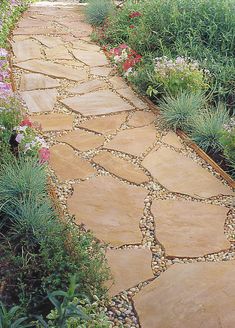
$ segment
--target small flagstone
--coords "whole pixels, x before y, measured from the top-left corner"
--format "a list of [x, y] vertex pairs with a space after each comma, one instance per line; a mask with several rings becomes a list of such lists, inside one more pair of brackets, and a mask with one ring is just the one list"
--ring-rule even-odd
[[135, 127], [139, 127], [149, 125], [149, 124], [154, 122], [156, 118], [156, 116], [154, 113], [142, 111], [136, 111], [127, 122], [129, 126]]
[[79, 157], [75, 155], [74, 150], [70, 146], [66, 145], [62, 145], [58, 144], [51, 147], [50, 150], [50, 165], [55, 172], [57, 176], [61, 181], [79, 179], [85, 179], [92, 175], [96, 173], [95, 169], [91, 165], [90, 163]]
[[109, 80], [111, 83], [114, 89], [118, 90], [119, 89], [127, 88], [128, 86], [126, 82], [125, 83], [124, 79], [118, 76], [114, 76], [109, 79]]
[[15, 57], [15, 61], [19, 62], [20, 61], [26, 61], [30, 59], [38, 59], [42, 58], [42, 56], [39, 44], [34, 40], [32, 39], [25, 39], [27, 40], [17, 41], [13, 43], [12, 42], [12, 47]]
[[109, 67], [105, 67], [104, 66], [100, 67], [91, 67], [90, 70], [90, 74], [103, 77], [107, 77], [112, 71], [113, 69]]
[[182, 148], [182, 144], [179, 137], [172, 131], [169, 131], [162, 139], [163, 142], [176, 148]]
[[134, 92], [130, 87], [129, 87], [122, 89], [118, 89], [117, 92], [123, 97], [129, 100], [135, 107], [139, 109], [143, 109], [148, 108], [148, 105], [139, 98], [137, 96]]
[[48, 77], [44, 75], [35, 73], [31, 73], [25, 74], [23, 73], [21, 77], [20, 86], [20, 90], [23, 91], [27, 91], [39, 89], [43, 89], [56, 88], [60, 86], [60, 83], [55, 79]]
[[90, 51], [74, 49], [72, 52], [75, 58], [79, 60], [89, 66], [104, 66], [108, 64], [108, 62], [106, 56], [102, 53], [100, 53], [96, 51]]
[[57, 91], [54, 89], [47, 89], [43, 90], [39, 90], [25, 91], [20, 92], [20, 94], [26, 104], [28, 108], [29, 112], [48, 112], [52, 111], [56, 102], [57, 98]]
[[51, 28], [53, 27], [51, 21], [44, 21], [36, 19], [28, 18], [23, 18], [25, 19], [21, 19], [18, 24], [17, 24], [19, 28], [29, 28], [33, 27], [46, 28]]
[[42, 130], [43, 131], [47, 132], [48, 131], [55, 131], [68, 130], [72, 130], [73, 126], [73, 124], [74, 116], [70, 114], [68, 115], [60, 113], [53, 113], [51, 114], [46, 114], [48, 115], [43, 114], [39, 115], [34, 115], [30, 116], [32, 121], [36, 123], [41, 126]]
[[34, 39], [38, 40], [38, 41], [44, 45], [49, 48], [60, 47], [58, 46], [63, 46], [64, 44], [60, 37], [50, 36], [46, 36], [42, 35], [44, 36], [37, 35], [39, 36], [34, 36]]
[[153, 273], [151, 269], [151, 265], [152, 255], [150, 249], [109, 249], [106, 253], [106, 257], [115, 283], [110, 282], [106, 285], [110, 288], [108, 292], [111, 297], [119, 293], [153, 277]]
[[70, 66], [81, 67], [85, 65], [83, 63], [76, 60], [66, 60], [62, 59], [60, 60], [56, 60], [56, 63], [64, 65], [68, 65]]
[[70, 88], [67, 90], [69, 93], [73, 93], [82, 94], [91, 92], [96, 91], [100, 89], [103, 89], [108, 85], [104, 82], [106, 81], [98, 80], [91, 80], [87, 82], [86, 82], [74, 87]]
[[79, 40], [76, 40], [76, 41], [72, 43], [72, 45], [74, 49], [78, 49], [88, 51], [95, 51], [99, 52], [101, 50], [100, 47], [95, 44], [93, 44]]
[[18, 28], [14, 30], [13, 35], [41, 35], [54, 34], [58, 34], [57, 30], [55, 28], [51, 28], [33, 27], [29, 28], [21, 27], [23, 28]]
[[61, 45], [62, 46], [53, 47], [55, 48], [50, 48], [45, 50], [45, 54], [48, 60], [49, 59], [55, 60], [58, 59], [66, 59], [71, 60], [73, 58], [71, 54], [70, 54], [65, 46]]

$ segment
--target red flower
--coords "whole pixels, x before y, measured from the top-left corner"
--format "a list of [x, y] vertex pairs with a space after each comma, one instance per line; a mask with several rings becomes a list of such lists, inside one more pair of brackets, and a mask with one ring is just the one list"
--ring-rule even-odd
[[130, 25], [129, 28], [134, 29], [136, 27], [134, 25]]
[[32, 123], [26, 116], [24, 119], [20, 124], [20, 126], [25, 126], [32, 127], [33, 124]]
[[39, 151], [39, 160], [40, 164], [43, 164], [47, 162], [48, 160], [49, 162], [50, 157], [50, 153], [49, 149], [45, 148], [47, 147], [42, 147]]
[[122, 67], [124, 71], [126, 71], [132, 67], [134, 66], [134, 62], [133, 59], [128, 59], [123, 63]]
[[133, 18], [141, 16], [141, 13], [137, 11], [136, 12], [132, 12], [129, 16], [129, 18]]

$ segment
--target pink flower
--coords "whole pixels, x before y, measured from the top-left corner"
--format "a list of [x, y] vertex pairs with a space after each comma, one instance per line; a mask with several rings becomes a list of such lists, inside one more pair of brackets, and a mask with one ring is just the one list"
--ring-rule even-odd
[[50, 157], [50, 152], [48, 148], [44, 147], [42, 147], [39, 151], [39, 160], [40, 164], [43, 164], [49, 161]]
[[33, 124], [32, 123], [26, 116], [23, 121], [18, 125], [23, 126], [33, 127], [32, 126]]

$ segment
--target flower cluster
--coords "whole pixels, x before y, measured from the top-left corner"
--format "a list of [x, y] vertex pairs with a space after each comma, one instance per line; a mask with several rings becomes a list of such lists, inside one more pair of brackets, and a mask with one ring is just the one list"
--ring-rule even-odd
[[134, 69], [137, 63], [138, 64], [141, 60], [142, 56], [138, 54], [126, 44], [121, 44], [120, 46], [115, 48], [111, 49], [110, 53], [114, 62], [124, 74], [124, 76], [128, 76], [130, 74], [134, 72]]
[[23, 153], [23, 154], [30, 155], [34, 156], [35, 155], [39, 157], [40, 163], [44, 163], [48, 161], [50, 156], [50, 153], [47, 145], [44, 139], [40, 137], [36, 134], [36, 130], [34, 128], [34, 124], [26, 117], [21, 121], [19, 125], [14, 128], [15, 134], [15, 141], [16, 141], [18, 145], [19, 151]]
[[[137, 11], [136, 11], [134, 12], [133, 12], [129, 14], [129, 18], [132, 20], [136, 18], [136, 17], [140, 17], [141, 15], [141, 13]], [[135, 27], [134, 23], [133, 25], [132, 23], [129, 27], [129, 28], [134, 29]]]
[[12, 91], [10, 81], [10, 70], [7, 58], [8, 54], [6, 50], [4, 48], [0, 48], [0, 97], [5, 97], [11, 93]]

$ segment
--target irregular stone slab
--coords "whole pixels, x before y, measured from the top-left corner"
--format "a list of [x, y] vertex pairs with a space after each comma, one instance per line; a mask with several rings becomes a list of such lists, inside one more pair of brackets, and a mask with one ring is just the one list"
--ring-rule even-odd
[[40, 47], [37, 42], [31, 39], [26, 39], [28, 40], [17, 41], [12, 44], [13, 51], [16, 58], [15, 57], [15, 61], [25, 61], [31, 59], [40, 59], [42, 56], [41, 52]]
[[109, 80], [112, 84], [114, 89], [118, 90], [119, 89], [127, 88], [128, 87], [127, 83], [120, 77], [118, 76], [114, 76], [109, 79]]
[[66, 65], [78, 67], [82, 67], [84, 64], [76, 60], [66, 60], [60, 59], [62, 60], [56, 60], [56, 63], [63, 64], [61, 65]]
[[139, 109], [143, 109], [148, 108], [148, 105], [138, 98], [136, 94], [134, 93], [132, 89], [128, 87], [129, 88], [122, 89], [118, 89], [117, 92], [123, 97], [129, 100], [133, 105]]
[[58, 113], [51, 113], [53, 114], [43, 115], [37, 115], [31, 116], [31, 120], [39, 125], [41, 125], [42, 131], [55, 131], [68, 130], [72, 130], [73, 126], [73, 122], [74, 116], [70, 114], [69, 115]]
[[51, 60], [62, 59], [66, 59], [71, 60], [73, 58], [69, 53], [66, 47], [62, 45], [52, 48], [46, 49], [45, 52], [47, 59], [53, 59]]
[[109, 90], [102, 91], [98, 91], [87, 94], [80, 96], [76, 96], [64, 99], [62, 102], [65, 106], [69, 107], [72, 111], [78, 112], [85, 116], [93, 115], [97, 115], [108, 114], [114, 112], [124, 111], [133, 109], [133, 107], [127, 103], [114, 93]]
[[104, 142], [105, 140], [103, 136], [98, 135], [82, 130], [75, 130], [71, 132], [56, 139], [60, 142], [68, 143], [70, 145], [74, 148], [81, 151], [86, 151], [100, 147]]
[[230, 244], [224, 234], [224, 226], [227, 215], [228, 209], [219, 206], [188, 201], [170, 200], [154, 200], [151, 209], [155, 219], [156, 231], [156, 237], [165, 248], [166, 256], [185, 257], [198, 257], [217, 252], [230, 248]]
[[56, 102], [57, 98], [57, 91], [54, 89], [47, 89], [43, 90], [39, 90], [27, 91], [20, 92], [20, 94], [27, 106], [29, 110], [29, 112], [48, 112], [52, 111]]
[[163, 142], [176, 148], [182, 148], [182, 142], [181, 144], [180, 139], [173, 131], [169, 131], [162, 139]]
[[66, 35], [62, 35], [60, 36], [63, 41], [66, 42], [72, 42], [77, 40], [77, 38], [70, 34], [64, 34]]
[[75, 93], [80, 94], [88, 93], [93, 91], [97, 91], [97, 90], [105, 88], [108, 85], [104, 82], [106, 81], [98, 80], [92, 80], [87, 82], [86, 82], [74, 87], [68, 89], [67, 91], [71, 93]]
[[24, 28], [38, 27], [43, 28], [53, 28], [52, 23], [49, 21], [44, 21], [36, 19], [28, 18], [24, 18], [26, 19], [21, 19], [17, 25], [19, 26], [17, 27]]
[[54, 34], [58, 34], [57, 30], [55, 28], [51, 28], [33, 27], [29, 28], [21, 27], [23, 28], [18, 28], [13, 31], [13, 35], [41, 35]]
[[44, 45], [49, 48], [60, 47], [58, 46], [63, 46], [64, 44], [60, 37], [48, 36], [44, 36], [45, 35], [41, 36], [34, 36], [34, 39], [38, 40], [38, 41]]
[[105, 145], [105, 148], [111, 149], [123, 152], [134, 155], [135, 156], [139, 156], [143, 153], [151, 146], [152, 146], [155, 141], [156, 137], [156, 131], [155, 126], [152, 125], [148, 126], [139, 128], [129, 129], [122, 131], [121, 131], [109, 142]]
[[153, 277], [151, 266], [152, 255], [150, 250], [146, 249], [112, 249], [106, 251], [106, 257], [108, 262], [108, 266], [110, 267], [112, 275], [114, 279], [114, 283], [109, 290], [109, 295], [112, 296], [116, 295], [121, 292], [134, 286]]
[[50, 62], [41, 60], [31, 60], [29, 61], [16, 64], [14, 65], [18, 67], [29, 71], [30, 71], [44, 74], [50, 76], [65, 79], [76, 81], [82, 81], [87, 79], [88, 77], [87, 72], [83, 69], [75, 69], [70, 67], [66, 67], [63, 65]]
[[151, 123], [156, 119], [156, 115], [154, 113], [148, 112], [139, 111], [135, 112], [129, 120], [128, 123], [129, 126], [138, 127], [149, 125]]
[[137, 166], [125, 160], [115, 156], [112, 153], [108, 152], [101, 152], [93, 158], [93, 161], [101, 166], [111, 173], [115, 174], [117, 176], [126, 180], [134, 183], [139, 184], [146, 182], [149, 180], [148, 176]]
[[50, 148], [50, 165], [55, 172], [57, 176], [61, 181], [79, 179], [85, 179], [92, 175], [97, 171], [92, 167], [90, 163], [76, 156], [72, 148], [67, 145], [55, 145]]
[[56, 88], [60, 86], [60, 83], [55, 79], [45, 76], [41, 74], [34, 73], [30, 73], [28, 74], [22, 74], [20, 84], [20, 90], [23, 91], [27, 91], [39, 89], [43, 89]]
[[72, 52], [76, 59], [77, 59], [89, 66], [103, 66], [108, 65], [108, 61], [106, 57], [103, 53], [99, 53], [95, 51], [89, 51], [74, 49], [76, 50], [72, 50]]
[[90, 70], [90, 74], [103, 77], [107, 77], [111, 72], [114, 69], [107, 67], [91, 67]]
[[147, 195], [147, 191], [143, 188], [131, 185], [125, 184], [109, 176], [99, 176], [87, 181], [74, 185], [74, 192], [72, 196], [68, 201], [68, 208], [70, 213], [76, 215], [76, 223], [84, 223], [88, 229], [92, 230], [97, 238], [107, 243], [110, 243], [115, 246], [119, 246], [125, 244], [133, 244], [140, 243], [142, 239], [142, 235], [139, 227], [139, 223], [143, 210], [144, 200]]
[[93, 44], [79, 40], [76, 40], [76, 41], [72, 43], [73, 48], [76, 49], [88, 51], [95, 51], [99, 52], [101, 50], [100, 47], [94, 44]]
[[188, 194], [194, 197], [201, 197], [205, 198], [215, 196], [220, 194], [229, 195], [235, 194], [226, 186], [209, 172], [196, 163], [191, 159], [184, 156], [172, 150], [162, 146], [160, 149], [151, 153], [143, 160], [142, 165], [149, 170], [153, 177], [157, 179], [162, 185], [170, 191], [186, 194]]
[[118, 129], [119, 129], [121, 125], [125, 122], [127, 115], [126, 113], [120, 113], [122, 114], [111, 115], [113, 116], [100, 117], [93, 119], [88, 120], [81, 124], [79, 126], [96, 132], [106, 134], [110, 134], [114, 133]]
[[235, 317], [234, 305], [235, 301], [235, 261], [229, 261], [227, 262], [222, 262], [175, 264], [172, 266], [157, 279], [156, 279], [134, 296], [134, 305], [140, 320], [140, 324], [142, 328], [157, 328], [161, 327], [178, 328], [184, 328], [188, 327], [195, 328], [230, 328], [234, 327]]

